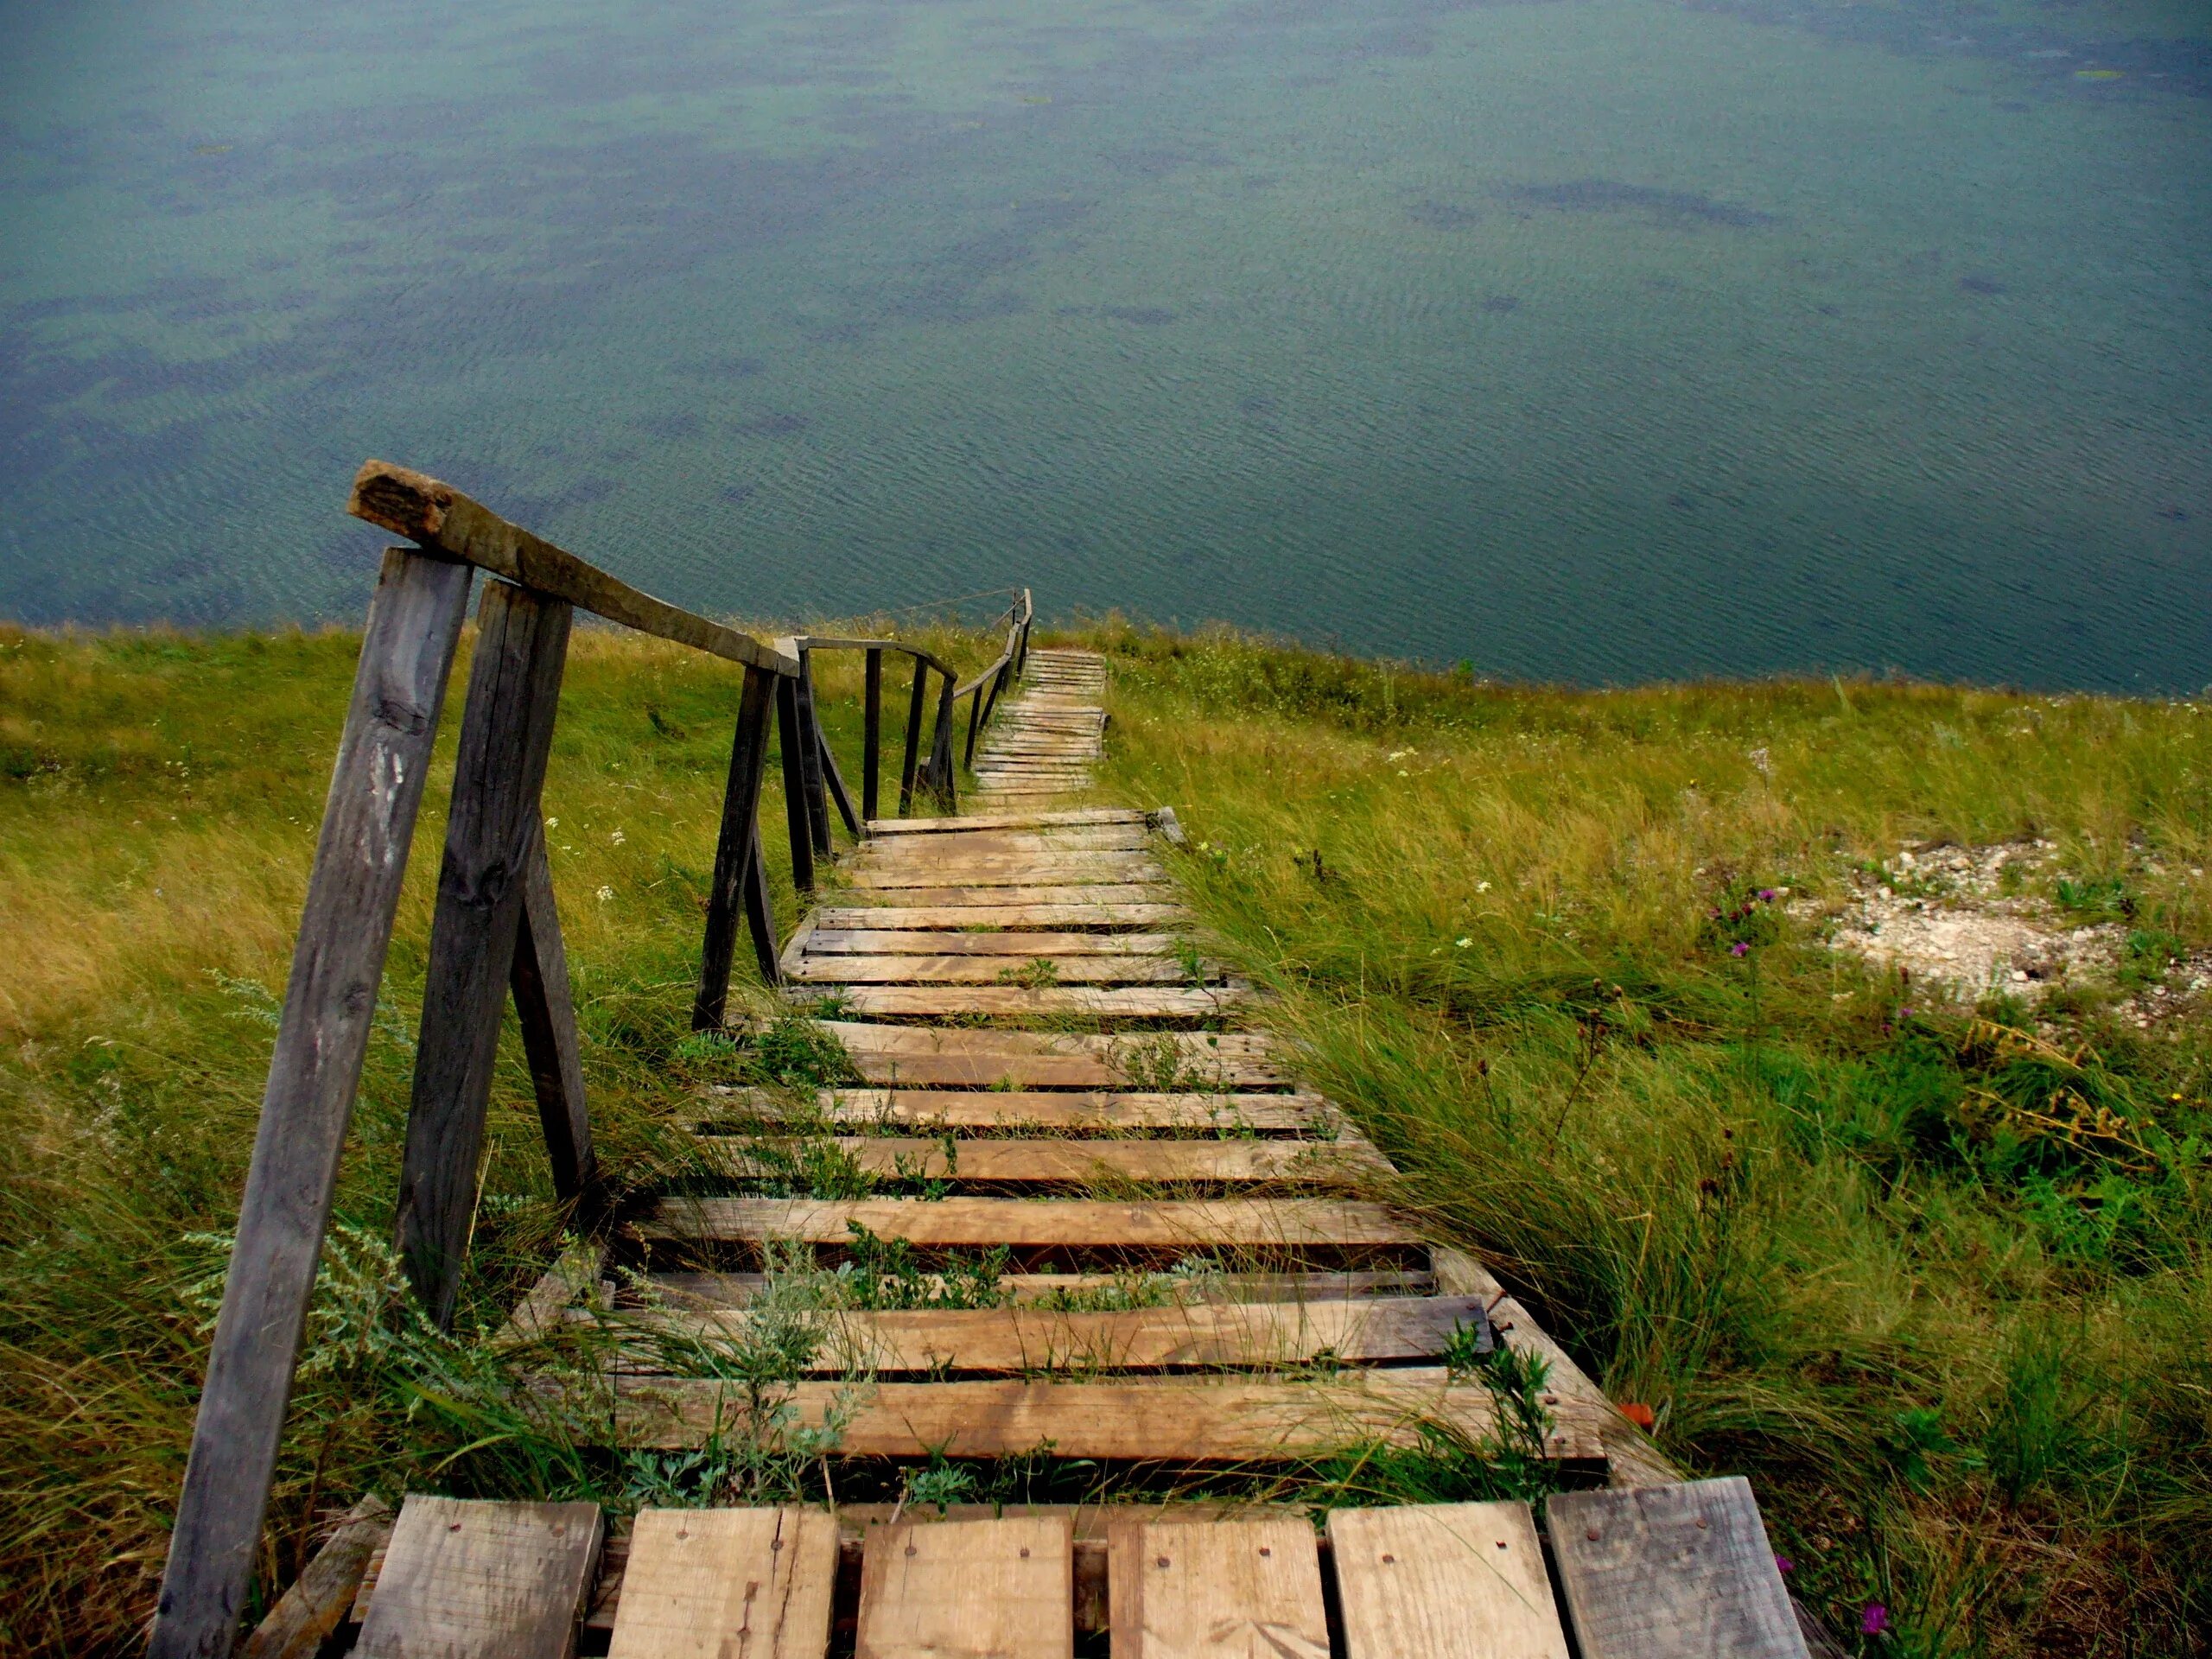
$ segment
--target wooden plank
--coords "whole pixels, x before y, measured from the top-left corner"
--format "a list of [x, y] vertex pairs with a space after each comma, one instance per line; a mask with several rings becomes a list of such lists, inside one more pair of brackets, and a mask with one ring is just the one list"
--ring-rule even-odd
[[970, 833], [947, 833], [928, 837], [900, 836], [874, 838], [868, 842], [868, 855], [872, 861], [888, 863], [899, 861], [976, 855], [1004, 856], [1065, 851], [1125, 851], [1142, 849], [1148, 845], [1153, 832], [1141, 823], [1026, 830], [980, 830]]
[[1144, 823], [1146, 816], [1140, 810], [1115, 807], [1095, 807], [1051, 812], [1024, 812], [997, 814], [969, 814], [957, 817], [870, 820], [867, 827], [869, 836], [887, 837], [1066, 825]]
[[412, 471], [373, 460], [365, 462], [353, 482], [347, 511], [352, 515], [506, 579], [648, 634], [684, 644], [729, 660], [787, 676], [798, 673], [797, 660], [743, 633], [661, 601], [505, 520], [446, 483]]
[[907, 955], [930, 957], [967, 955], [1026, 958], [1084, 956], [1167, 956], [1176, 954], [1184, 941], [1167, 933], [995, 931], [963, 933], [928, 928], [903, 929], [874, 925], [854, 929], [828, 930], [817, 925], [808, 938], [806, 950], [809, 956], [836, 954], [872, 957]]
[[1249, 1090], [1287, 1085], [1289, 1077], [1271, 1062], [1272, 1046], [1264, 1034], [1249, 1033], [1065, 1033], [980, 1029], [921, 1029], [842, 1020], [822, 1021], [846, 1050], [865, 1082], [898, 1086], [1048, 1088], [1168, 1087], [1170, 1092]]
[[1808, 1650], [1747, 1480], [1731, 1477], [1665, 1486], [1555, 1495], [1547, 1504], [1547, 1527], [1580, 1653], [1592, 1659], [1807, 1659]]
[[[1481, 1303], [1472, 1298], [1391, 1297], [1322, 1301], [1215, 1301], [1121, 1310], [1067, 1311], [1027, 1306], [832, 1313], [823, 1317], [823, 1343], [803, 1370], [840, 1374], [854, 1370], [886, 1376], [938, 1371], [1028, 1373], [1059, 1370], [1084, 1371], [1207, 1368], [1273, 1369], [1311, 1362], [1324, 1355], [1349, 1364], [1436, 1359], [1457, 1327], [1478, 1322]], [[709, 1342], [736, 1342], [752, 1327], [755, 1316], [743, 1310], [644, 1310], [623, 1316], [642, 1329]]]
[[[1389, 1176], [1392, 1167], [1370, 1147], [1326, 1141], [1246, 1139], [1163, 1140], [970, 1140], [864, 1135], [839, 1137], [833, 1143], [856, 1169], [881, 1177], [910, 1179], [954, 1178], [967, 1182], [1017, 1185], [1086, 1185], [1102, 1182], [1344, 1184]], [[750, 1138], [708, 1135], [692, 1144], [706, 1165], [732, 1177], [787, 1177], [791, 1162], [762, 1156]]]
[[365, 1659], [556, 1659], [571, 1654], [601, 1546], [601, 1517], [597, 1504], [482, 1502], [410, 1495], [401, 1509], [355, 1652]]
[[391, 1536], [392, 1517], [389, 1505], [372, 1494], [354, 1505], [242, 1647], [240, 1659], [317, 1659], [325, 1643], [346, 1619], [369, 1563]]
[[936, 887], [958, 885], [975, 887], [1014, 886], [1043, 883], [1070, 885], [1098, 882], [1166, 882], [1166, 872], [1149, 854], [1140, 851], [1045, 853], [1001, 857], [965, 857], [956, 852], [919, 858], [876, 859], [865, 854], [851, 861], [845, 874], [853, 886], [865, 887]]
[[[810, 947], [796, 964], [791, 978], [799, 983], [843, 984], [1000, 984], [1045, 973], [1052, 984], [1141, 984], [1191, 985], [1191, 976], [1180, 961], [1163, 956], [1088, 954], [1025, 957], [976, 954], [864, 956], [832, 952], [816, 954]], [[1221, 970], [1216, 966], [1205, 977], [1218, 979]]]
[[1316, 1540], [1303, 1517], [1187, 1522], [1131, 1518], [1119, 1522], [1109, 1538], [1110, 1641], [1114, 1659], [1329, 1659], [1330, 1649]]
[[1188, 911], [1176, 904], [1088, 904], [929, 906], [885, 903], [878, 906], [830, 906], [814, 912], [819, 929], [829, 931], [1075, 928], [1154, 928], [1188, 919]]
[[829, 1514], [795, 1508], [641, 1510], [632, 1533], [608, 1659], [824, 1659], [830, 1635], [839, 1540], [837, 1522]]
[[297, 1354], [419, 807], [471, 581], [469, 570], [436, 558], [396, 549], [386, 554], [369, 616], [324, 810], [178, 1508], [149, 1650], [156, 1659], [228, 1654], [245, 1605]]
[[[1314, 1301], [1373, 1296], [1413, 1296], [1430, 1294], [1434, 1285], [1431, 1275], [1420, 1270], [1361, 1269], [1352, 1270], [1185, 1275], [1122, 1272], [1011, 1273], [1001, 1276], [999, 1291], [1011, 1304], [1028, 1304], [1112, 1289], [1154, 1288], [1167, 1299], [1162, 1306], [1185, 1306], [1205, 1301]], [[759, 1273], [664, 1272], [649, 1275], [655, 1290], [676, 1308], [744, 1307], [766, 1287], [767, 1275]], [[925, 1284], [942, 1284], [938, 1275], [924, 1274]]]
[[397, 1217], [398, 1248], [416, 1292], [435, 1324], [449, 1327], [475, 1206], [484, 1131], [502, 1012], [523, 910], [527, 861], [542, 832], [538, 802], [554, 727], [572, 614], [569, 605], [505, 583], [489, 583], [481, 601], [431, 934]]
[[[1232, 1135], [1326, 1133], [1333, 1128], [1333, 1114], [1320, 1096], [1296, 1094], [990, 1090], [847, 1089], [821, 1090], [809, 1109], [830, 1126], [957, 1129], [1031, 1128], [1081, 1134], [1167, 1130]], [[793, 1114], [789, 1097], [769, 1091], [718, 1085], [711, 1092], [747, 1114], [772, 1122]]]
[[909, 1520], [874, 1529], [865, 1537], [855, 1659], [1071, 1659], [1073, 1639], [1073, 1546], [1071, 1521], [1060, 1516], [929, 1522]]
[[596, 1198], [596, 1173], [571, 989], [542, 828], [534, 837], [523, 873], [524, 898], [509, 980], [557, 1197], [588, 1213]]
[[855, 887], [836, 895], [848, 905], [865, 903], [879, 894], [885, 904], [913, 908], [956, 906], [1174, 905], [1175, 889], [1163, 882], [1130, 883], [1101, 882], [1094, 884], [1005, 886], [969, 884], [902, 887]]
[[1548, 1364], [1547, 1396], [1573, 1400], [1599, 1424], [1608, 1460], [1609, 1485], [1618, 1487], [1675, 1484], [1683, 1479], [1681, 1472], [1642, 1430], [1623, 1415], [1603, 1390], [1542, 1328], [1531, 1314], [1471, 1255], [1447, 1246], [1432, 1249], [1432, 1263], [1440, 1287], [1455, 1293], [1483, 1296], [1492, 1307], [1494, 1323], [1508, 1346], [1541, 1357]]
[[[763, 671], [749, 670], [746, 674], [734, 732], [704, 928], [699, 987], [695, 998], [692, 1023], [695, 1031], [719, 1027], [726, 1013], [728, 985], [734, 956], [739, 912], [760, 851], [759, 809], [766, 766], [767, 724], [775, 693], [775, 680]], [[764, 980], [773, 984], [777, 979], [772, 917], [766, 930], [753, 928], [756, 960]]]
[[495, 1352], [532, 1339], [557, 1327], [565, 1310], [579, 1295], [596, 1288], [606, 1257], [605, 1247], [588, 1241], [576, 1241], [567, 1247], [517, 1306], [488, 1344]]
[[1076, 1014], [1100, 1018], [1201, 1019], [1224, 1014], [1249, 1000], [1249, 993], [1236, 987], [1094, 988], [1079, 986], [1029, 988], [1010, 986], [854, 986], [842, 994], [845, 1012], [879, 1018], [932, 1018], [964, 1014], [1009, 1017]]
[[[1191, 1464], [1227, 1464], [1311, 1456], [1373, 1441], [1395, 1446], [1419, 1445], [1424, 1423], [1440, 1422], [1471, 1440], [1489, 1437], [1497, 1426], [1489, 1394], [1477, 1385], [1452, 1385], [1441, 1369], [1408, 1368], [1342, 1373], [1329, 1382], [1166, 1377], [1097, 1382], [983, 1381], [855, 1384], [843, 1381], [802, 1382], [792, 1388], [791, 1427], [819, 1427], [829, 1411], [851, 1412], [837, 1446], [842, 1456], [1006, 1458], [1029, 1454], [1048, 1441], [1055, 1456]], [[694, 1446], [744, 1417], [743, 1384], [715, 1379], [625, 1378], [616, 1397], [613, 1428], [618, 1445], [637, 1447]], [[1595, 1442], [1563, 1424], [1547, 1452], [1584, 1463], [1595, 1457]]]
[[1332, 1511], [1328, 1522], [1344, 1640], [1344, 1659], [1569, 1659], [1569, 1649], [1554, 1600], [1532, 1513], [1524, 1503], [1493, 1502]]
[[880, 1237], [931, 1247], [1052, 1245], [1190, 1250], [1215, 1246], [1363, 1249], [1411, 1246], [1419, 1237], [1381, 1203], [1306, 1198], [1110, 1201], [1106, 1200], [951, 1198], [937, 1200], [886, 1198], [831, 1200], [761, 1198], [671, 1197], [657, 1200], [637, 1227], [641, 1236], [654, 1241], [798, 1242], [842, 1245], [855, 1223]]

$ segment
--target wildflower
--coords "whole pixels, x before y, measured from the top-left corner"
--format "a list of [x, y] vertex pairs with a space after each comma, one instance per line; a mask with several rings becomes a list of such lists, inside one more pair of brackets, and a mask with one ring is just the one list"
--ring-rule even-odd
[[1775, 902], [1778, 896], [1777, 890], [1769, 887], [1758, 890], [1757, 896], [1760, 902], [1768, 903]]
[[1471, 937], [1462, 937], [1455, 940], [1455, 947], [1463, 950], [1471, 948], [1472, 941]]
[[1491, 889], [1491, 883], [1486, 880], [1478, 882], [1477, 888], [1478, 893], [1486, 893]]
[[1739, 958], [1747, 955], [1751, 947], [1747, 942], [1738, 940], [1731, 946], [1731, 955]]
[[1861, 1633], [1871, 1636], [1887, 1633], [1891, 1628], [1889, 1615], [1885, 1606], [1879, 1603], [1870, 1603], [1862, 1610]]
[[549, 817], [545, 821], [545, 827], [550, 830], [558, 828], [559, 819], [555, 817]]
[[1771, 769], [1769, 751], [1762, 746], [1748, 752], [1748, 758], [1754, 767], [1764, 776], [1770, 775]]
[[596, 898], [602, 903], [612, 901], [615, 895], [613, 887], [602, 885], [597, 891]]
[[1794, 1571], [1794, 1563], [1790, 1559], [1777, 1554], [1775, 1557], [1776, 1565], [1778, 1572], [1783, 1574], [1789, 1574]]
[[611, 834], [610, 840], [612, 844], [617, 846], [624, 844], [626, 838], [625, 833], [619, 829]]

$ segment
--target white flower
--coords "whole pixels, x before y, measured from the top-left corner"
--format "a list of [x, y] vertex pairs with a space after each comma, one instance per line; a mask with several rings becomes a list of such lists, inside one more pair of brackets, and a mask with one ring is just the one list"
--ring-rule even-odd
[[1406, 778], [1410, 776], [1409, 772], [1405, 769], [1402, 768], [1398, 771], [1397, 775], [1402, 778]]
[[607, 886], [602, 886], [597, 891], [596, 898], [602, 903], [611, 901], [615, 896], [613, 887]]
[[545, 827], [550, 830], [557, 828], [559, 821], [557, 817], [550, 817], [545, 819]]
[[1386, 764], [1394, 764], [1400, 760], [1417, 754], [1417, 751], [1407, 749], [1390, 752], [1386, 758]]
[[1471, 937], [1462, 937], [1454, 941], [1456, 947], [1463, 950], [1471, 948], [1472, 941]]
[[624, 844], [626, 838], [625, 833], [619, 829], [611, 834], [610, 840], [612, 844], [617, 846]]
[[1491, 883], [1486, 880], [1478, 882], [1477, 889], [1478, 893], [1486, 893], [1491, 889]]

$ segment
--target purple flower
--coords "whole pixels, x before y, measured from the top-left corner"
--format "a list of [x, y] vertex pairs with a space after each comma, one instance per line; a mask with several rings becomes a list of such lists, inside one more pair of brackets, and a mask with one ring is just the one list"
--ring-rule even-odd
[[1794, 1572], [1794, 1564], [1789, 1558], [1777, 1554], [1774, 1557], [1778, 1573], [1787, 1574]]
[[1889, 1615], [1885, 1606], [1878, 1603], [1871, 1603], [1865, 1607], [1862, 1614], [1861, 1629], [1862, 1634], [1872, 1636], [1887, 1633], [1891, 1628]]
[[1747, 954], [1751, 947], [1746, 942], [1738, 941], [1731, 946], [1732, 956], [1740, 958]]
[[1775, 902], [1778, 895], [1776, 889], [1770, 888], [1761, 888], [1757, 894], [1760, 902], [1770, 903]]
[[1898, 1010], [1898, 1014], [1901, 1019], [1912, 1017], [1912, 1008], [1909, 1006], [1902, 1006]]

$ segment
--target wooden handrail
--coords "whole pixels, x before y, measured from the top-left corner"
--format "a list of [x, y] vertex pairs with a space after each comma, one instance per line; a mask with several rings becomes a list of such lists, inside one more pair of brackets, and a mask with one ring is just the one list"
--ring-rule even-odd
[[649, 595], [493, 512], [448, 484], [410, 470], [373, 460], [364, 464], [354, 480], [347, 512], [440, 553], [648, 634], [683, 644], [740, 664], [795, 678], [800, 669], [796, 660], [738, 631]]

